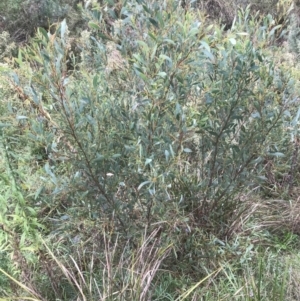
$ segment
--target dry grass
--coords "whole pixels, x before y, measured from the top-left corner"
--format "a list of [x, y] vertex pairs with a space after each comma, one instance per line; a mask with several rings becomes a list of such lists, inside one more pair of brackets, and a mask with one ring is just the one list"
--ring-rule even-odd
[[259, 228], [266, 228], [272, 233], [276, 233], [289, 232], [300, 235], [300, 198], [294, 200], [273, 199], [265, 200], [261, 200], [258, 202], [253, 204], [253, 208], [255, 208], [255, 217], [258, 222], [257, 224]]
[[[162, 247], [157, 236], [158, 229], [147, 235], [145, 234], [140, 244], [133, 249], [129, 242], [120, 250], [122, 243], [118, 238], [113, 241], [109, 234], [104, 233], [102, 239], [102, 250], [98, 250], [99, 246], [95, 246], [93, 251], [89, 258], [84, 258], [85, 250], [79, 247], [76, 258], [70, 255], [64, 258], [59, 257], [45, 244], [48, 253], [51, 259], [59, 269], [63, 278], [67, 280], [71, 286], [73, 291], [77, 296], [77, 300], [90, 300], [96, 296], [98, 301], [111, 300], [149, 300], [154, 279], [158, 272], [161, 264], [168, 255], [170, 250], [170, 246]], [[55, 278], [50, 280], [59, 282], [54, 285], [58, 287], [61, 279]]]
[[107, 64], [106, 71], [108, 74], [116, 70], [121, 70], [125, 68], [126, 66], [126, 62], [124, 58], [122, 56], [120, 52], [116, 49], [117, 45], [115, 43], [111, 42], [109, 42], [106, 47], [107, 49]]

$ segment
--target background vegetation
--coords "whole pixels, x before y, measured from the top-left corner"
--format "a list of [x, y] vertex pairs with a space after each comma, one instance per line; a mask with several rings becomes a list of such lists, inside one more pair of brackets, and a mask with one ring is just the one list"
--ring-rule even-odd
[[271, 300], [300, 300], [299, 234], [300, 230], [299, 209], [299, 96], [298, 72], [299, 40], [298, 2], [286, 0], [264, 2], [232, 1], [86, 1], [34, 1], [1, 3], [0, 66], [0, 142], [0, 300]]

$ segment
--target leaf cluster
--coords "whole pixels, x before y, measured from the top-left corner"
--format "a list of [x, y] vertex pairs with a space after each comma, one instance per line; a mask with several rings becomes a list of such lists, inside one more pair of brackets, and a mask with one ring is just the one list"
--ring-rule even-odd
[[[5, 103], [6, 122], [0, 126], [6, 177], [2, 178], [3, 197], [0, 202], [3, 209], [1, 243], [7, 244], [6, 254], [17, 250], [18, 270], [32, 271], [36, 259], [41, 269], [51, 281], [55, 297], [74, 298], [73, 292], [77, 290], [83, 296], [82, 286], [88, 291], [92, 286], [86, 284], [83, 269], [92, 271], [94, 252], [101, 255], [105, 244], [105, 254], [103, 271], [108, 282], [99, 285], [99, 277], [95, 280], [96, 288], [107, 288], [111, 297], [118, 288], [111, 283], [113, 269], [127, 287], [136, 289], [139, 282], [147, 290], [151, 288], [144, 280], [154, 281], [150, 270], [158, 271], [163, 259], [166, 267], [188, 274], [191, 278], [226, 271], [215, 264], [228, 256], [235, 256], [246, 262], [252, 248], [246, 248], [241, 252], [238, 246], [225, 243], [241, 225], [241, 220], [250, 212], [247, 194], [253, 191], [264, 191], [270, 183], [278, 183], [280, 175], [284, 174], [281, 185], [289, 194], [294, 185], [297, 173], [299, 112], [294, 80], [285, 69], [274, 63], [274, 42], [281, 27], [270, 15], [260, 18], [248, 9], [239, 12], [228, 31], [218, 25], [212, 25], [197, 9], [180, 7], [176, 1], [169, 0], [163, 3], [138, 1], [133, 2], [96, 4], [81, 9], [87, 26], [79, 38], [71, 38], [67, 20], [54, 24], [48, 31], [41, 27], [28, 45], [21, 48], [11, 67], [8, 83], [16, 96]], [[140, 271], [151, 278], [136, 277], [125, 273], [109, 254], [124, 256], [127, 250], [133, 250], [128, 260], [120, 261], [131, 266], [133, 273]], [[64, 295], [64, 289], [55, 281], [53, 259], [60, 270], [57, 274], [65, 278], [64, 286], [72, 292]], [[146, 252], [156, 255], [157, 261], [145, 261]], [[37, 238], [40, 231], [48, 240], [43, 246]], [[76, 252], [81, 252], [77, 259], [66, 259], [68, 252], [75, 256]], [[48, 241], [58, 248], [55, 254], [47, 246]], [[199, 257], [207, 259], [211, 266], [206, 268]], [[186, 299], [193, 289], [179, 295]], [[28, 291], [42, 291], [38, 285]], [[36, 274], [30, 284], [37, 284]], [[149, 293], [138, 291], [142, 297]], [[148, 263], [144, 270], [141, 262]], [[299, 224], [294, 220], [291, 227]], [[133, 278], [139, 281], [132, 285]]]

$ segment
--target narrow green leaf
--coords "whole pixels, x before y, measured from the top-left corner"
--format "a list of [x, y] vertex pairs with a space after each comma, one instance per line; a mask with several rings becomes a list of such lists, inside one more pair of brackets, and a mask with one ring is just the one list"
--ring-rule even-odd
[[94, 22], [90, 21], [89, 23], [88, 21], [88, 26], [92, 29], [94, 29], [99, 30], [100, 28], [100, 26]]
[[268, 153], [269, 156], [278, 157], [285, 157], [285, 155], [283, 153], [279, 152], [276, 152], [272, 153]]
[[21, 120], [28, 119], [28, 117], [20, 115], [16, 117], [17, 120]]
[[149, 51], [149, 48], [147, 44], [143, 41], [139, 40], [138, 42], [137, 40], [138, 45], [142, 47], [143, 50], [147, 55]]
[[175, 45], [175, 42], [173, 40], [169, 39], [164, 39], [163, 42], [168, 44]]
[[175, 154], [171, 144], [169, 146], [170, 152], [173, 158], [175, 157]]
[[145, 166], [151, 163], [152, 161], [152, 159], [151, 158], [147, 158], [145, 162]]
[[0, 129], [3, 128], [11, 126], [11, 124], [5, 123], [0, 123]]
[[152, 13], [150, 9], [145, 5], [142, 5], [143, 9], [148, 13], [151, 14]]
[[15, 58], [15, 61], [19, 64], [17, 65], [22, 66], [23, 62], [22, 50], [19, 49], [18, 54], [18, 58]]
[[160, 54], [159, 58], [162, 59], [169, 61], [172, 65], [172, 61], [171, 58], [166, 55], [162, 54]]
[[269, 32], [268, 36], [269, 38], [273, 36], [274, 36], [276, 30], [282, 27], [282, 25], [276, 25], [276, 26], [272, 28], [273, 29]]
[[247, 36], [250, 34], [246, 32], [240, 32], [238, 33], [236, 33], [238, 34], [236, 35]]
[[103, 39], [105, 40], [112, 41], [112, 40], [109, 36], [102, 33], [103, 32], [98, 32], [97, 34]]
[[203, 48], [207, 50], [209, 53], [211, 51], [210, 47], [207, 42], [206, 42], [202, 40], [201, 42], [200, 40], [201, 47], [200, 45], [200, 49]]
[[44, 186], [40, 186], [36, 192], [34, 198], [36, 201], [37, 199], [43, 190], [44, 188]]
[[158, 21], [161, 29], [162, 28], [164, 27], [164, 19], [163, 19], [161, 11], [156, 11], [156, 18]]
[[64, 42], [65, 41], [65, 37], [68, 27], [66, 21], [66, 19], [64, 19], [61, 23], [61, 31], [60, 29], [61, 34], [61, 38]]
[[102, 154], [97, 154], [95, 160], [94, 158], [94, 162], [101, 161], [105, 159], [105, 156], [101, 155]]
[[167, 73], [165, 72], [159, 72], [158, 75], [159, 76], [163, 78], [166, 78], [167, 77]]
[[199, 33], [199, 29], [197, 28], [193, 28], [189, 31], [188, 36], [191, 37], [192, 37], [198, 34]]
[[159, 24], [155, 19], [151, 18], [149, 18], [149, 20], [153, 26], [154, 25], [158, 30], [159, 28]]
[[49, 42], [49, 37], [47, 32], [44, 28], [40, 27], [39, 29], [38, 27], [38, 31], [43, 35], [46, 40], [46, 42]]
[[138, 187], [138, 191], [139, 190], [144, 186], [151, 183], [151, 181], [144, 181], [146, 182], [142, 182]]
[[169, 161], [170, 153], [168, 150], [165, 150], [165, 156], [167, 163]]
[[134, 70], [135, 70], [136, 75], [145, 81], [148, 81], [148, 77], [147, 79], [146, 75], [139, 71], [135, 68]]
[[212, 62], [214, 63], [215, 62], [215, 58], [212, 53], [208, 51], [205, 49], [204, 51], [203, 49], [203, 54]]
[[151, 62], [153, 60], [156, 54], [157, 49], [158, 45], [156, 43], [155, 46], [153, 48], [151, 55]]
[[94, 89], [97, 89], [98, 87], [98, 79], [99, 79], [97, 75], [95, 75], [93, 79], [93, 85]]

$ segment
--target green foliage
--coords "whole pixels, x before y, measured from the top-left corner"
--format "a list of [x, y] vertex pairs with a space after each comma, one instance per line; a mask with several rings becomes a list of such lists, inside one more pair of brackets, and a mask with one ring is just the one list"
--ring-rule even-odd
[[[15, 276], [20, 275], [20, 280], [23, 281], [32, 274], [32, 267], [37, 259], [34, 253], [38, 250], [39, 246], [38, 233], [45, 227], [37, 221], [36, 210], [28, 204], [28, 200], [25, 196], [21, 188], [17, 186], [17, 181], [18, 175], [15, 169], [13, 171], [10, 160], [13, 154], [4, 144], [3, 137], [1, 137], [1, 157], [3, 160], [1, 163], [1, 169], [0, 187], [1, 191], [0, 204], [0, 224], [1, 230], [0, 234], [1, 256], [1, 269], [5, 269]], [[14, 287], [6, 284], [8, 283], [0, 278], [1, 287], [10, 287], [10, 293], [14, 293]], [[7, 294], [5, 290], [0, 293]], [[3, 166], [7, 167], [4, 170]]]
[[[28, 45], [21, 48], [11, 67], [8, 81], [0, 91], [6, 101], [1, 104], [1, 152], [1, 225], [0, 244], [3, 248], [5, 274], [12, 282], [10, 294], [20, 296], [20, 288], [33, 298], [44, 300], [96, 299], [101, 300], [147, 300], [152, 297], [159, 299], [180, 300], [207, 298], [213, 300], [226, 299], [226, 293], [238, 300], [276, 300], [282, 300], [287, 274], [280, 275], [273, 264], [278, 258], [264, 258], [251, 263], [260, 250], [254, 246], [255, 233], [245, 229], [245, 237], [251, 232], [251, 239], [231, 241], [237, 230], [243, 228], [243, 221], [259, 219], [268, 209], [247, 200], [247, 194], [254, 190], [263, 192], [273, 183], [278, 183], [281, 176], [281, 188], [289, 197], [296, 181], [299, 113], [294, 80], [285, 68], [277, 65], [274, 58], [277, 54], [274, 43], [283, 34], [282, 27], [269, 15], [262, 17], [252, 14], [250, 8], [240, 11], [226, 32], [220, 25], [211, 25], [201, 13], [192, 7], [181, 7], [175, 0], [162, 3], [135, 1], [94, 3], [80, 8], [86, 28], [79, 37], [71, 38], [67, 20], [54, 24], [47, 30], [41, 27]], [[290, 211], [299, 208], [281, 201], [261, 227], [278, 231], [280, 224], [290, 219], [283, 231], [291, 233], [299, 221]], [[274, 246], [281, 251], [296, 237], [287, 233], [287, 243], [279, 234]], [[282, 207], [286, 211], [279, 223], [271, 220]], [[173, 270], [170, 278], [158, 269]], [[223, 296], [217, 291], [221, 284], [226, 291]], [[15, 256], [16, 266], [11, 265], [10, 256]], [[274, 286], [263, 275], [271, 275]], [[21, 271], [30, 276], [28, 281]], [[255, 281], [250, 277], [255, 272]]]
[[[167, 7], [173, 14], [156, 11], [155, 7], [138, 5], [128, 8], [127, 16], [135, 15], [136, 19], [120, 20], [137, 35], [136, 46], [137, 52], [133, 53], [126, 42], [119, 45], [107, 41], [109, 34], [102, 21], [101, 11], [96, 10], [89, 24], [93, 32], [81, 56], [83, 60], [78, 64], [74, 56], [69, 57], [70, 43], [66, 21], [62, 22], [53, 36], [41, 28], [32, 44], [20, 52], [17, 62], [30, 76], [30, 85], [20, 86], [15, 79], [15, 85], [27, 92], [28, 109], [20, 109], [19, 115], [26, 116], [30, 139], [43, 144], [47, 151], [51, 164], [46, 163], [45, 170], [54, 185], [54, 195], [68, 195], [68, 202], [93, 218], [98, 218], [104, 213], [115, 217], [118, 227], [127, 233], [130, 227], [134, 212], [141, 217], [139, 222], [149, 225], [161, 217], [175, 205], [192, 214], [193, 221], [202, 226], [218, 220], [219, 227], [228, 226], [229, 218], [240, 203], [239, 192], [263, 176], [261, 164], [268, 153], [278, 156], [278, 151], [273, 151], [269, 139], [275, 136], [279, 127], [287, 125], [290, 120], [288, 113], [293, 97], [293, 83], [284, 72], [276, 69], [272, 61], [246, 37], [238, 32], [244, 26], [242, 16], [237, 21], [235, 30], [226, 35], [219, 29], [203, 26], [200, 16], [192, 12], [183, 13], [171, 1]], [[273, 36], [275, 30], [267, 31], [272, 20], [268, 17], [264, 20], [267, 26], [258, 28], [256, 34], [257, 43]], [[68, 161], [63, 178], [58, 175], [64, 161]], [[86, 58], [88, 54], [95, 68], [87, 67]], [[74, 71], [68, 71], [68, 61], [73, 60]]]

